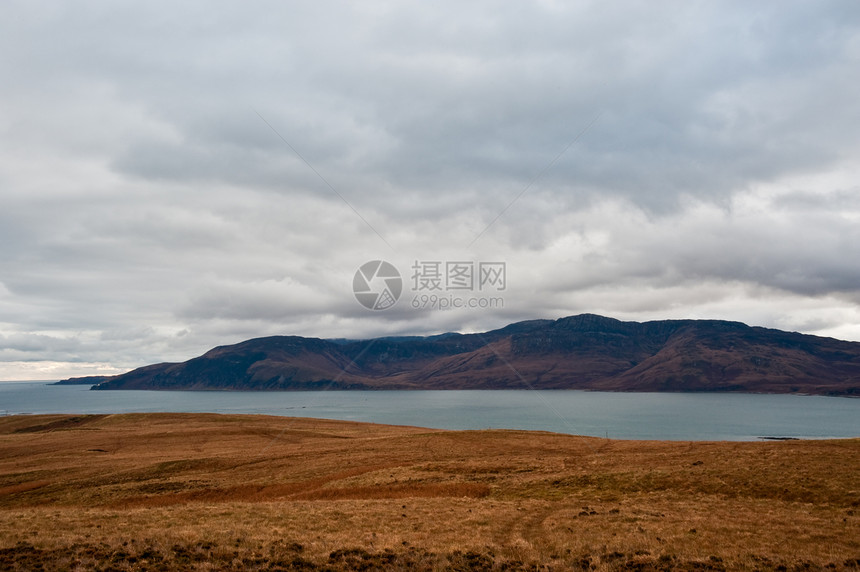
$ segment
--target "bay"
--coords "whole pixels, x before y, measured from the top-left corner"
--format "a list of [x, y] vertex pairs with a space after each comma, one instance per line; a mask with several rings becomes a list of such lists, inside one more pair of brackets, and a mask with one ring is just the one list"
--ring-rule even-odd
[[763, 438], [843, 438], [860, 436], [860, 399], [789, 395], [679, 393], [625, 393], [560, 390], [536, 391], [520, 390], [242, 392], [142, 391], [89, 391], [89, 386], [55, 386], [42, 382], [0, 382], [0, 415], [60, 413], [203, 412], [234, 414], [257, 414], [320, 418], [450, 429], [524, 429], [623, 439], [699, 440], [755, 440]]

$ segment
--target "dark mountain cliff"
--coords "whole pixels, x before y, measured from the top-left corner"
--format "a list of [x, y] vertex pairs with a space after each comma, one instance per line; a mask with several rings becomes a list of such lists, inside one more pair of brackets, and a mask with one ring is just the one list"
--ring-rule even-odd
[[636, 323], [587, 314], [554, 320], [534, 320], [512, 324], [498, 330], [477, 334], [449, 334], [427, 337], [389, 338], [355, 341], [282, 336], [253, 339], [235, 345], [219, 347], [186, 362], [149, 365], [102, 381], [92, 389], [294, 390], [327, 389], [583, 389], [625, 391], [729, 391], [860, 396], [860, 343], [838, 340], [714, 320], [671, 320]]

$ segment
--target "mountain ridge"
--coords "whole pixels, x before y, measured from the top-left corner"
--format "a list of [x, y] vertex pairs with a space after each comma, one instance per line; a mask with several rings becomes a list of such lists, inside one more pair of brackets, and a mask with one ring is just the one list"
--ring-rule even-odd
[[270, 336], [217, 347], [185, 362], [152, 364], [103, 380], [91, 389], [230, 390], [409, 389], [579, 389], [617, 391], [662, 391], [778, 393], [860, 396], [860, 342], [845, 341], [718, 320], [671, 320], [628, 322], [592, 314], [582, 314], [553, 320], [527, 320], [482, 333], [462, 334], [452, 332], [424, 337], [387, 337], [364, 340], [329, 340], [296, 336]]

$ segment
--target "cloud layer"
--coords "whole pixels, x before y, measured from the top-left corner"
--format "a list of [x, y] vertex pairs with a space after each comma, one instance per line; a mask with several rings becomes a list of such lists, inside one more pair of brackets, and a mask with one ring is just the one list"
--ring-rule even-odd
[[[591, 311], [628, 319], [695, 317], [721, 318], [860, 340], [860, 201], [857, 159], [860, 152], [860, 6], [849, 0], [817, 3], [672, 2], [484, 3], [196, 3], [180, 9], [161, 3], [8, 4], [0, 29], [0, 199], [0, 380], [118, 371], [156, 361], [186, 359], [213, 346], [271, 333], [350, 337], [494, 328], [510, 321]], [[508, 277], [503, 308], [438, 311], [413, 309], [409, 270], [415, 261], [506, 261]], [[352, 274], [365, 260], [390, 259], [404, 274], [406, 290], [397, 307], [369, 312], [351, 296]]]

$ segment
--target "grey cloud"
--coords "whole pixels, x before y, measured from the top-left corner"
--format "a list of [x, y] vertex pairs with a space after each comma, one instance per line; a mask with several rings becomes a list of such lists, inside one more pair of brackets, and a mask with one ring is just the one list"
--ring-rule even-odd
[[[177, 141], [131, 142], [113, 161], [119, 171], [160, 180], [201, 179], [303, 188], [313, 181], [306, 171], [283, 172], [281, 165], [292, 156], [249, 111], [257, 107], [319, 170], [349, 178], [385, 179], [420, 196], [478, 185], [485, 193], [502, 181], [528, 182], [598, 111], [604, 113], [598, 125], [541, 182], [557, 191], [622, 195], [646, 207], [673, 204], [678, 194], [726, 195], [749, 180], [766, 180], [787, 170], [809, 169], [832, 163], [857, 143], [843, 127], [847, 113], [856, 124], [856, 85], [847, 79], [856, 62], [850, 50], [859, 15], [846, 4], [838, 4], [839, 11], [812, 10], [804, 2], [767, 7], [733, 4], [730, 9], [677, 3], [658, 9], [633, 5], [556, 11], [505, 7], [486, 17], [484, 6], [453, 24], [436, 9], [416, 18], [414, 6], [381, 14], [347, 9], [344, 17], [356, 18], [356, 28], [346, 28], [323, 6], [300, 10], [309, 31], [300, 31], [288, 11], [259, 20], [260, 14], [215, 9], [201, 30], [192, 18], [161, 22], [167, 33], [153, 46], [151, 35], [161, 30], [143, 25], [124, 30], [122, 37], [87, 11], [66, 16], [92, 28], [94, 40], [75, 46], [68, 58], [88, 56], [87, 72], [112, 82], [119, 93], [177, 131]], [[237, 35], [217, 35], [218, 27], [239, 20]], [[97, 41], [101, 35], [121, 48], [105, 52]], [[59, 31], [58, 45], [71, 38]]]
[[[860, 290], [860, 267], [848, 261], [860, 259], [860, 236], [856, 223], [852, 219], [830, 216], [812, 216], [803, 201], [795, 194], [781, 197], [768, 204], [765, 212], [746, 213], [709, 206], [677, 214], [661, 216], [649, 221], [630, 209], [615, 211], [615, 215], [622, 218], [617, 227], [582, 222], [584, 228], [591, 226], [590, 232], [606, 235], [605, 242], [588, 246], [588, 230], [583, 231], [584, 253], [579, 260], [576, 274], [553, 285], [557, 289], [583, 289], [635, 279], [659, 287], [686, 284], [692, 289], [700, 280], [739, 281], [767, 286], [803, 296], [822, 296], [830, 294], [856, 295]], [[860, 210], [854, 209], [854, 216], [860, 215]]]
[[0, 337], [0, 351], [7, 352], [12, 351], [17, 352], [28, 353], [49, 351], [53, 352], [60, 351], [75, 351], [80, 345], [75, 339], [65, 339], [44, 335], [18, 334], [17, 335], [5, 336]]
[[[1, 358], [136, 364], [189, 357], [216, 345], [259, 335], [289, 333], [338, 337], [485, 329], [520, 319], [598, 310], [633, 317], [720, 311], [722, 316], [860, 334], [853, 312], [860, 303], [857, 176], [860, 9], [854, 2], [678, 3], [468, 4], [229, 3], [151, 4], [9, 4], [0, 27], [0, 151], [0, 333], [9, 344]], [[419, 257], [506, 260], [512, 275], [503, 310], [417, 312], [405, 297], [390, 312], [370, 314], [351, 297], [351, 275], [363, 261], [384, 257], [404, 268]], [[333, 192], [288, 146], [295, 148], [337, 191]], [[550, 164], [599, 113], [589, 131]], [[338, 193], [392, 246], [384, 244]]]

